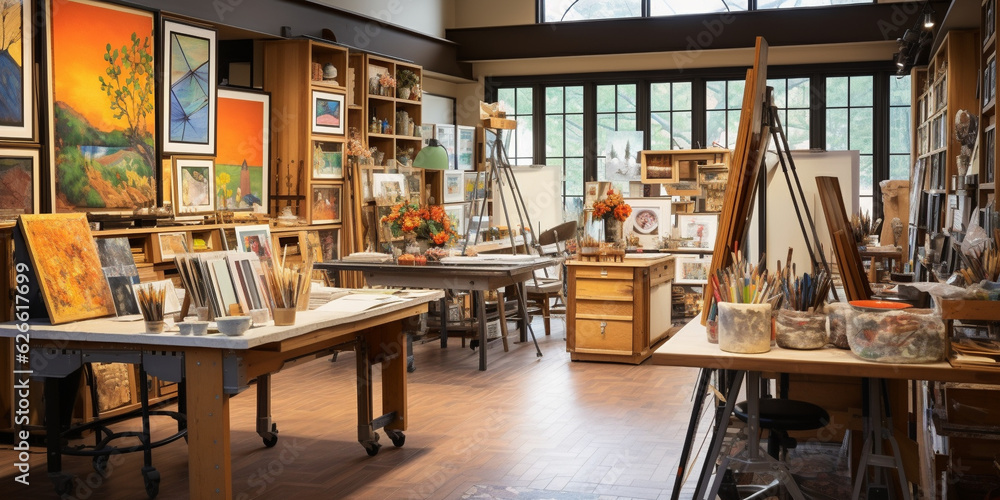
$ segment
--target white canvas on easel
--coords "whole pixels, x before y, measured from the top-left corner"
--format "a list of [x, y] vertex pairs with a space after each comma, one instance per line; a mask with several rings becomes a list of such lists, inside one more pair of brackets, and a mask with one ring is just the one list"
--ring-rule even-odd
[[[837, 177], [844, 195], [844, 206], [848, 213], [856, 212], [859, 202], [859, 183], [860, 153], [856, 151], [819, 151], [798, 150], [790, 152], [821, 244], [825, 253], [827, 262], [833, 265], [836, 261], [830, 240], [829, 232], [819, 199], [815, 178], [819, 176]], [[800, 274], [811, 270], [812, 264], [792, 205], [791, 196], [779, 163], [772, 166], [769, 161], [767, 168], [766, 219], [767, 227], [766, 250], [768, 269], [772, 269], [779, 258], [783, 266], [789, 246], [794, 249], [792, 261]], [[758, 232], [755, 216], [751, 221], [750, 238], [751, 251], [756, 248]], [[800, 205], [803, 221], [809, 231], [805, 216], [805, 210]], [[794, 178], [791, 184], [795, 189]]]
[[[564, 219], [561, 194], [563, 182], [561, 167], [555, 166], [512, 166], [510, 168], [517, 182], [527, 215], [535, 231], [539, 233], [562, 223]], [[521, 225], [515, 205], [513, 190], [505, 184], [503, 189], [503, 203], [498, 198], [493, 200], [493, 225], [513, 228]], [[510, 220], [504, 218], [504, 204], [505, 202]], [[506, 183], [506, 176], [502, 174], [498, 176]], [[494, 188], [493, 193], [499, 192]]]

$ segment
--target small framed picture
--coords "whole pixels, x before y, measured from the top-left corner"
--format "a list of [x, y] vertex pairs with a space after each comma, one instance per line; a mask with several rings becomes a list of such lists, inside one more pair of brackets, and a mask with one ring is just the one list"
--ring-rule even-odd
[[646, 249], [655, 249], [659, 247], [659, 243], [661, 238], [670, 234], [671, 218], [671, 200], [667, 198], [625, 198], [625, 202], [631, 206], [632, 210], [631, 215], [623, 224], [623, 232], [625, 236], [633, 234], [638, 237], [640, 247]]
[[462, 126], [457, 126], [456, 167], [459, 170], [470, 171], [474, 169], [475, 138], [476, 128], [469, 126]]
[[385, 167], [368, 164], [361, 164], [358, 166], [362, 195], [362, 201], [369, 202], [374, 200], [373, 187], [373, 174], [384, 172]]
[[675, 276], [674, 283], [679, 284], [705, 284], [707, 283], [711, 265], [711, 255], [698, 256], [690, 255], [677, 255], [675, 259]]
[[319, 91], [312, 91], [312, 132], [321, 134], [344, 135], [344, 107], [345, 95]]
[[[174, 213], [188, 215], [209, 213], [215, 210], [216, 191], [214, 162], [213, 158], [186, 157], [174, 156], [172, 167], [174, 174]], [[232, 187], [228, 185], [219, 187], [227, 190]]]
[[377, 205], [382, 206], [387, 206], [396, 204], [404, 200], [406, 195], [406, 180], [403, 174], [374, 173], [372, 176], [373, 180], [372, 191]]
[[714, 248], [718, 226], [719, 214], [677, 214], [677, 221], [678, 230], [681, 238], [693, 240], [690, 246], [697, 248]]
[[38, 213], [40, 209], [39, 150], [35, 149], [16, 149], [0, 148], [0, 185], [3, 189], [0, 193], [0, 219], [13, 219], [22, 214], [29, 214]]
[[317, 231], [319, 239], [319, 243], [323, 262], [328, 262], [340, 259], [339, 258], [339, 229], [326, 229]]
[[314, 141], [313, 145], [312, 166], [312, 177], [315, 179], [341, 179], [344, 177], [343, 170], [343, 156], [344, 144], [339, 142], [318, 141]]
[[188, 237], [188, 233], [184, 232], [165, 232], [157, 234], [160, 261], [165, 261], [172, 260], [177, 254], [189, 252], [191, 247]]
[[594, 203], [606, 197], [608, 189], [611, 187], [611, 182], [601, 181], [599, 182], [595, 181], [585, 182], [584, 208], [593, 207]]
[[330, 223], [337, 223], [341, 222], [342, 214], [341, 206], [342, 185], [338, 184], [315, 184], [312, 186], [311, 209], [311, 223], [315, 224]]
[[444, 205], [445, 215], [451, 219], [452, 227], [459, 236], [459, 238], [464, 237], [466, 224], [466, 213], [467, 203], [455, 203], [457, 204]]
[[444, 171], [443, 203], [452, 203], [464, 201], [464, 193], [463, 172], [459, 171]]
[[269, 225], [264, 224], [258, 225], [239, 225], [235, 226], [235, 235], [238, 246], [238, 250], [257, 254], [263, 261], [273, 259], [272, 242]]

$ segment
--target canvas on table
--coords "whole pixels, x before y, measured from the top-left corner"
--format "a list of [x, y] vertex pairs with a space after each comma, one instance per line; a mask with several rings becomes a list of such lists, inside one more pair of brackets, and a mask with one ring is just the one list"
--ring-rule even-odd
[[218, 108], [217, 153], [214, 166], [217, 186], [221, 192], [224, 184], [226, 191], [219, 198], [218, 206], [222, 209], [236, 211], [251, 211], [255, 205], [266, 206], [269, 194], [270, 95], [262, 92], [219, 88], [218, 93]]
[[21, 216], [20, 224], [52, 325], [115, 314], [114, 300], [102, 270], [101, 263], [85, 213], [69, 214], [33, 214]]

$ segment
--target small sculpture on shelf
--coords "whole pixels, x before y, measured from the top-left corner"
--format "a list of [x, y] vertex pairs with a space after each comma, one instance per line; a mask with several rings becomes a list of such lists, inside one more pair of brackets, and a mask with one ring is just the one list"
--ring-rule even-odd
[[337, 80], [338, 72], [335, 65], [328, 63], [323, 67], [322, 76], [322, 80], [327, 83], [335, 85], [339, 85]]

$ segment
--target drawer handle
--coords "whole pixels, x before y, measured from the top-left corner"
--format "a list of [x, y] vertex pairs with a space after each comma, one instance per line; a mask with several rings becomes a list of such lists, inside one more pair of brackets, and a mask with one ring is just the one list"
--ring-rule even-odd
[[600, 273], [602, 277], [604, 277], [608, 276], [608, 272], [607, 268], [601, 268], [601, 272]]
[[600, 333], [603, 337], [606, 333], [607, 321], [601, 321], [600, 326]]

